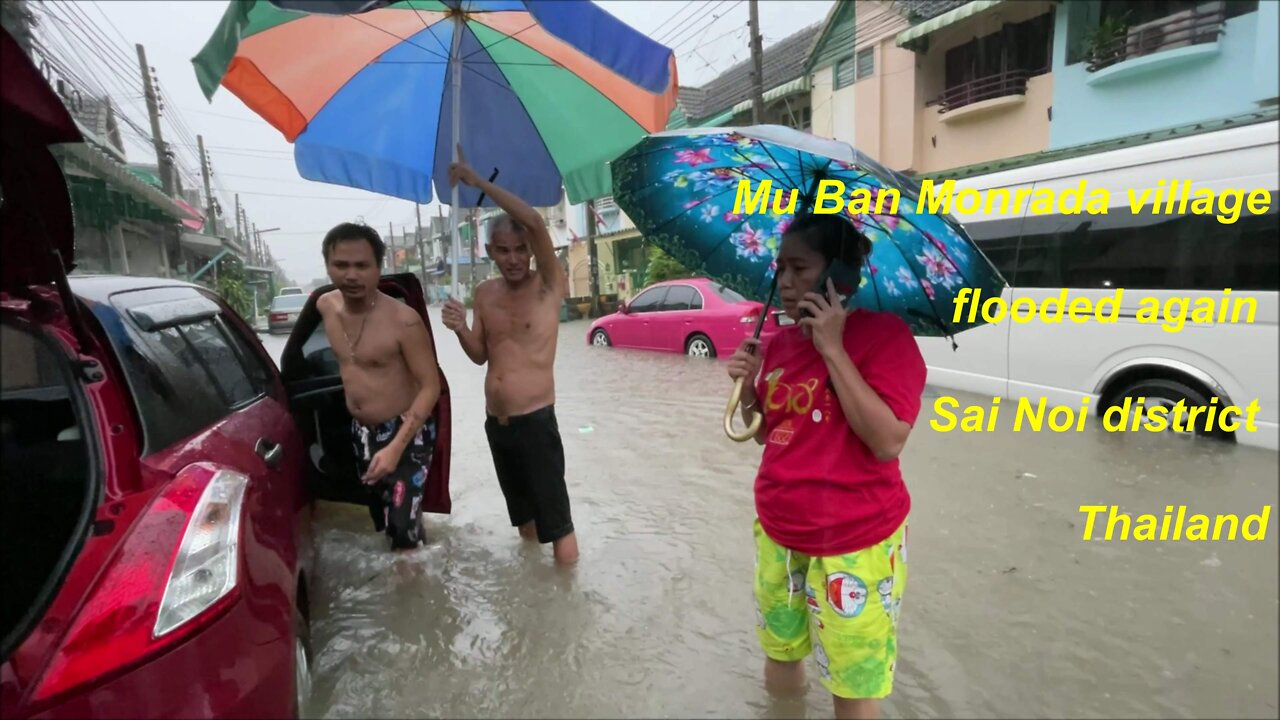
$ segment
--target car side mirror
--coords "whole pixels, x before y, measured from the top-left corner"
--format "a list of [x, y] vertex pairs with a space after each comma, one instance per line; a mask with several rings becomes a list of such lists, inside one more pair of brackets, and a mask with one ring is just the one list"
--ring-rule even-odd
[[619, 304], [618, 309], [618, 313], [625, 315], [630, 314], [629, 303], [624, 302]]

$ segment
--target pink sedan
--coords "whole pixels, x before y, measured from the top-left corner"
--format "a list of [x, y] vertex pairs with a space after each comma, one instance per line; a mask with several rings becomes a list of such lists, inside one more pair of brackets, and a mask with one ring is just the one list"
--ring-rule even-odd
[[[681, 353], [697, 357], [730, 356], [753, 333], [764, 306], [760, 303], [748, 300], [735, 291], [706, 278], [667, 281], [653, 284], [613, 314], [597, 319], [588, 331], [588, 343], [600, 347], [610, 346]], [[760, 333], [763, 339], [790, 321], [775, 310]]]

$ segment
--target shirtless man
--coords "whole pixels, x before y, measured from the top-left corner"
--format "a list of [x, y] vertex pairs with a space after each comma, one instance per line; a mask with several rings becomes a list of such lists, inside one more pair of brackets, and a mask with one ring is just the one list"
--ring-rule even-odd
[[[507, 213], [492, 220], [487, 251], [501, 272], [501, 277], [485, 281], [475, 289], [473, 327], [467, 327], [465, 308], [453, 297], [446, 302], [442, 314], [444, 325], [455, 332], [466, 354], [478, 365], [488, 363], [485, 385], [487, 411], [486, 430], [499, 482], [511, 521], [524, 538], [552, 544], [557, 563], [573, 564], [579, 556], [565, 480], [564, 454], [554, 410], [555, 394], [553, 371], [559, 325], [559, 311], [567, 281], [542, 218], [520, 198], [478, 176], [459, 154], [460, 162], [450, 166], [450, 183], [462, 182], [488, 194]], [[530, 271], [530, 257], [537, 259], [537, 274]]]
[[396, 550], [411, 550], [424, 541], [420, 505], [437, 433], [432, 415], [440, 393], [438, 367], [425, 326], [415, 310], [378, 290], [385, 245], [373, 228], [346, 222], [333, 228], [323, 239], [322, 250], [329, 278], [337, 288], [321, 296], [317, 303], [328, 339], [338, 358], [347, 407], [352, 418], [352, 436], [362, 480], [373, 492], [370, 508], [377, 531], [385, 530]]

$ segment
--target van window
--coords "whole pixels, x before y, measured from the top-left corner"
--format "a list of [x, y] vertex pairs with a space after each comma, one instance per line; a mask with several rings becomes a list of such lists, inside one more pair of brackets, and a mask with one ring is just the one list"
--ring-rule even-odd
[[1026, 216], [1019, 239], [1017, 231], [995, 237], [981, 224], [968, 228], [982, 252], [997, 266], [1013, 286], [1028, 288], [1127, 288], [1183, 290], [1239, 290], [1274, 291], [1280, 288], [1280, 247], [1274, 239], [1280, 227], [1280, 216], [1274, 207], [1264, 215], [1241, 215], [1234, 224], [1222, 224], [1213, 216], [1190, 215], [1176, 216], [1153, 215], [1148, 211], [1135, 215], [1124, 208], [1112, 208], [1107, 215]]

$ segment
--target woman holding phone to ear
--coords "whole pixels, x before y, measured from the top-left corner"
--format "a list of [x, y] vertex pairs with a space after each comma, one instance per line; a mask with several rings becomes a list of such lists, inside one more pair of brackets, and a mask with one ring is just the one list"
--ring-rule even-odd
[[786, 314], [798, 323], [775, 334], [762, 354], [756, 352], [758, 341], [748, 339], [727, 364], [731, 379], [745, 378], [741, 405], [745, 423], [760, 411], [765, 417], [755, 441], [765, 447], [755, 484], [755, 594], [759, 639], [766, 655], [765, 684], [771, 691], [800, 691], [806, 685], [802, 661], [812, 650], [824, 685], [832, 694], [837, 718], [879, 717], [878, 700], [891, 693], [897, 652], [897, 625], [906, 576], [906, 521], [911, 501], [897, 462], [920, 410], [927, 369], [908, 325], [895, 315], [864, 310], [846, 311], [830, 277], [848, 276], [854, 288], [871, 244], [841, 215], [799, 215], [783, 235], [777, 259], [777, 288]]

